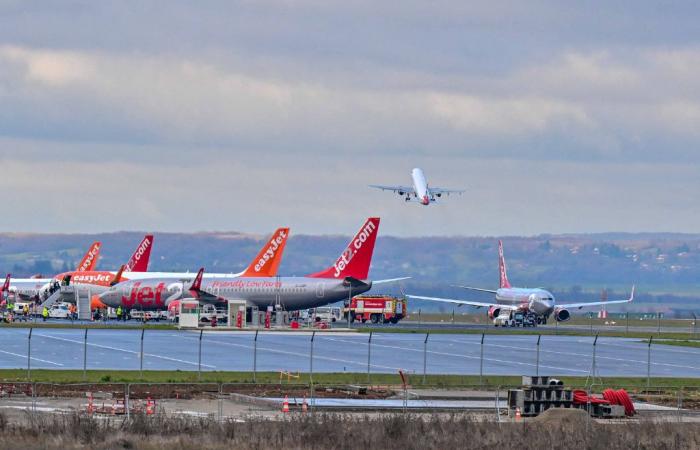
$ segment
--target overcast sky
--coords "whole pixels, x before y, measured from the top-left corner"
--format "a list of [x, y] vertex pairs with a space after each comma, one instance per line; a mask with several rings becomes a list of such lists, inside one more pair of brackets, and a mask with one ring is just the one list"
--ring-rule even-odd
[[[383, 235], [485, 235], [615, 231], [700, 232], [700, 3], [693, 1], [656, 2], [464, 1], [338, 2], [314, 0], [188, 1], [92, 1], [0, 0], [0, 184], [3, 200], [0, 231], [97, 232], [120, 230], [176, 231], [231, 230], [265, 233], [285, 224], [295, 233], [352, 234], [369, 214], [381, 216]], [[367, 184], [409, 184], [412, 167], [423, 167], [431, 185], [468, 190], [465, 194], [430, 207], [404, 203], [398, 196], [370, 189]]]

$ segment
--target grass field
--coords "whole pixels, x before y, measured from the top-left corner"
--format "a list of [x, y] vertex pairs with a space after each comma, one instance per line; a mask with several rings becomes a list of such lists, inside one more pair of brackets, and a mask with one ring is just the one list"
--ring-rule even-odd
[[[142, 377], [139, 371], [88, 370], [84, 379], [82, 370], [50, 370], [40, 369], [31, 371], [31, 381], [45, 383], [190, 383], [200, 382], [221, 383], [253, 383], [253, 372], [201, 372], [201, 380], [196, 371], [144, 371]], [[482, 380], [476, 375], [427, 375], [425, 385], [437, 387], [471, 387], [480, 386], [494, 388], [498, 386], [520, 386], [522, 379], [518, 376], [497, 376], [485, 375]], [[368, 384], [367, 373], [313, 373], [313, 384], [325, 385], [344, 384], [401, 385], [399, 374], [372, 374]], [[308, 372], [296, 374], [289, 380], [286, 376], [280, 377], [280, 372], [258, 372], [255, 379], [257, 383], [309, 384], [310, 379]], [[650, 378], [650, 386], [672, 388], [685, 387], [700, 388], [700, 378], [660, 378]], [[648, 379], [636, 377], [610, 377], [602, 379], [602, 387], [618, 387], [641, 388], [646, 387]], [[0, 373], [0, 382], [27, 382], [27, 371], [18, 369], [2, 369]], [[587, 377], [564, 377], [558, 377], [569, 386], [585, 386]], [[409, 381], [413, 386], [418, 387], [424, 384], [422, 375], [413, 374], [409, 377]]]

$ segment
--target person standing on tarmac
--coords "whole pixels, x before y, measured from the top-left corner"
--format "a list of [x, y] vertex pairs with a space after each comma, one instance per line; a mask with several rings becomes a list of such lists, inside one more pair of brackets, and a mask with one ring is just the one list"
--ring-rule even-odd
[[44, 305], [42, 312], [42, 318], [44, 322], [45, 322], [49, 315], [49, 311], [47, 307], [45, 306]]
[[23, 318], [26, 323], [28, 321], [29, 309], [29, 305], [27, 304], [26, 303], [23, 307]]
[[116, 315], [117, 321], [119, 321], [121, 320], [122, 312], [123, 314], [121, 306], [119, 305], [116, 310]]

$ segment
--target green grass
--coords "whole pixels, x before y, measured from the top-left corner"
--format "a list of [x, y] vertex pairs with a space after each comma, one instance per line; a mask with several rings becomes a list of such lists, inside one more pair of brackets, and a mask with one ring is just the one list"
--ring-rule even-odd
[[[202, 372], [200, 380], [196, 371], [144, 371], [141, 378], [139, 371], [88, 370], [84, 379], [82, 370], [52, 370], [40, 369], [31, 371], [31, 381], [49, 383], [193, 383], [198, 382], [223, 383], [253, 383], [253, 372]], [[480, 383], [479, 375], [427, 375], [425, 386], [436, 387], [475, 387], [494, 388], [498, 386], [519, 386], [522, 380], [520, 376], [499, 376], [485, 375]], [[320, 385], [349, 384], [368, 384], [367, 373], [319, 373], [313, 375], [313, 383]], [[603, 384], [594, 389], [600, 390], [606, 387], [644, 388], [647, 384], [646, 378], [632, 377], [610, 377], [602, 379]], [[671, 388], [684, 387], [700, 388], [700, 378], [651, 378], [650, 386]], [[399, 374], [372, 374], [369, 382], [373, 385], [401, 385]], [[27, 371], [18, 369], [2, 369], [0, 373], [1, 382], [27, 381]], [[258, 372], [256, 376], [257, 383], [280, 383], [280, 372]], [[285, 384], [309, 384], [309, 373], [300, 373], [298, 378], [292, 378], [288, 382], [286, 375], [281, 381]], [[563, 380], [567, 386], [585, 386], [586, 377], [565, 377], [558, 377]], [[423, 377], [419, 374], [409, 375], [409, 382], [415, 389], [423, 386]]]

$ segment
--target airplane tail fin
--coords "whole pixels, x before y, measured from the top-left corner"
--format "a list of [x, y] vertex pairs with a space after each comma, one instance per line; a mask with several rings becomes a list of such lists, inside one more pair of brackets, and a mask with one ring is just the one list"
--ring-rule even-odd
[[199, 269], [199, 270], [192, 284], [189, 289], [190, 294], [194, 296], [193, 297], [198, 299], [200, 296], [201, 287], [204, 271], [203, 267]]
[[98, 261], [101, 246], [101, 242], [97, 241], [92, 244], [87, 252], [83, 257], [76, 269], [77, 272], [94, 271], [96, 265]]
[[380, 221], [379, 217], [372, 217], [367, 219], [358, 232], [332, 266], [322, 271], [308, 275], [308, 277], [321, 278], [342, 278], [351, 277], [360, 280], [367, 280]]
[[125, 267], [125, 272], [147, 272], [150, 259], [150, 255], [153, 242], [153, 235], [146, 235], [134, 252]]
[[1, 290], [0, 292], [4, 293], [9, 291], [10, 284], [11, 278], [11, 274], [8, 273], [5, 280]]
[[498, 250], [499, 254], [499, 267], [500, 281], [499, 288], [510, 288], [511, 286], [507, 278], [506, 265], [504, 256], [503, 245], [501, 240], [499, 240]]
[[278, 267], [281, 262], [289, 232], [289, 228], [278, 228], [250, 264], [241, 276], [244, 277], [273, 277], [277, 275]]

